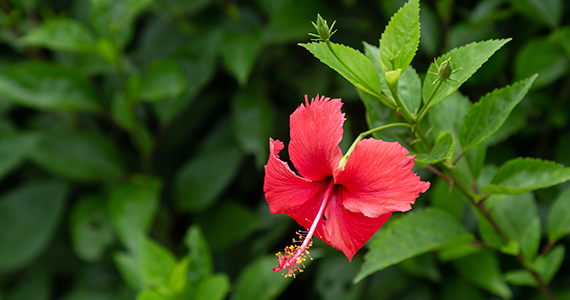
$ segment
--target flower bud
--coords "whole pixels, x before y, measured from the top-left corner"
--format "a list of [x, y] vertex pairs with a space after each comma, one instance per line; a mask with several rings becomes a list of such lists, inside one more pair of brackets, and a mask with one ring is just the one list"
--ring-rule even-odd
[[334, 26], [335, 22], [334, 21], [330, 28], [329, 28], [326, 20], [324, 20], [318, 13], [316, 24], [312, 22], [313, 25], [317, 31], [318, 35], [314, 34], [310, 34], [310, 35], [315, 37], [319, 40], [326, 41], [330, 40], [331, 36], [335, 33], [332, 30]]
[[439, 76], [441, 80], [448, 80], [453, 72], [453, 63], [451, 62], [451, 58], [449, 58], [443, 62], [442, 63], [439, 67], [438, 72], [438, 76]]

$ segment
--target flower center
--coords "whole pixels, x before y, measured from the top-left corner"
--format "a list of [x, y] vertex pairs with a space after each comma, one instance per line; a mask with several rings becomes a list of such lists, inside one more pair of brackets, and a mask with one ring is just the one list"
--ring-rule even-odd
[[308, 250], [312, 245], [312, 237], [316, 229], [318, 222], [322, 219], [324, 211], [334, 185], [334, 181], [332, 179], [331, 181], [322, 202], [319, 210], [308, 232], [304, 231], [298, 231], [299, 240], [293, 239], [294, 244], [285, 248], [284, 253], [280, 252], [276, 253], [278, 260], [278, 266], [271, 269], [274, 271], [286, 270], [281, 274], [287, 277], [296, 277], [295, 271], [303, 272], [303, 268], [305, 268], [304, 262], [307, 256], [312, 260], [312, 258]]

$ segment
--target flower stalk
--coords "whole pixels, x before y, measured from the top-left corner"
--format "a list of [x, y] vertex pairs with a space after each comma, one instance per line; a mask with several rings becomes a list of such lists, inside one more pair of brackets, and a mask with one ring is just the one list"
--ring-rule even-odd
[[395, 127], [406, 127], [411, 128], [412, 126], [410, 124], [406, 123], [391, 123], [393, 124], [389, 124], [377, 127], [361, 133], [359, 135], [355, 140], [347, 152], [341, 159], [339, 163], [339, 169], [343, 169], [350, 155], [354, 150], [358, 142], [362, 140], [365, 137], [375, 132]]

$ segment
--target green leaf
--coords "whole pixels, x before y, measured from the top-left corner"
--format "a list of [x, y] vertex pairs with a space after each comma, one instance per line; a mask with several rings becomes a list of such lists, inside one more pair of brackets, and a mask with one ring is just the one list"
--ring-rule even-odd
[[0, 250], [0, 270], [6, 272], [17, 270], [31, 262], [42, 253], [50, 240], [64, 210], [64, 204], [67, 192], [67, 186], [57, 181], [29, 181], [29, 182], [3, 194], [0, 200], [0, 245], [4, 245]]
[[505, 273], [505, 278], [507, 282], [514, 285], [525, 286], [537, 287], [538, 286], [535, 280], [531, 274], [525, 269], [520, 269], [511, 271]]
[[[533, 264], [532, 268], [537, 271], [545, 283], [548, 284], [556, 274], [560, 267], [564, 259], [565, 249], [564, 245], [558, 245], [551, 250], [545, 255], [539, 256]], [[520, 269], [505, 273], [506, 280], [510, 283], [516, 285], [521, 285], [525, 286], [538, 287], [537, 283], [533, 276], [525, 269]]]
[[487, 144], [480, 144], [474, 148], [472, 148], [466, 152], [464, 156], [473, 178], [477, 178], [479, 175], [485, 163], [486, 156], [487, 152]]
[[100, 0], [96, 1], [92, 1], [92, 5], [89, 16], [91, 26], [96, 32], [99, 37], [110, 40], [115, 47], [123, 48], [132, 37], [135, 18], [149, 5], [154, 1], [150, 0], [129, 1]]
[[202, 279], [198, 284], [193, 292], [194, 300], [220, 300], [225, 299], [229, 291], [231, 286], [229, 277], [224, 274], [213, 274]]
[[410, 66], [405, 70], [399, 78], [398, 85], [398, 93], [400, 98], [410, 113], [415, 117], [418, 111], [421, 104], [421, 81], [419, 77], [414, 68]]
[[[461, 69], [450, 77], [460, 82], [446, 81], [433, 96], [430, 107], [442, 101], [455, 91], [465, 82], [500, 48], [511, 39], [501, 39], [499, 40], [490, 40], [482, 42], [469, 44], [452, 50], [437, 59], [437, 65], [441, 65], [442, 62], [450, 58], [453, 65], [454, 70]], [[438, 76], [427, 72], [424, 82], [422, 96], [425, 103], [433, 92], [435, 86], [433, 83]], [[435, 63], [431, 63], [428, 72], [438, 73], [438, 69]]]
[[180, 168], [174, 182], [174, 190], [176, 199], [179, 206], [183, 209], [195, 212], [199, 212], [204, 210], [214, 203], [217, 198], [225, 189], [236, 174], [242, 162], [243, 155], [238, 147], [232, 143], [226, 146], [215, 148], [200, 152]]
[[559, 28], [553, 32], [549, 35], [549, 39], [552, 41], [559, 43], [568, 55], [570, 55], [570, 26], [564, 26], [560, 28]]
[[333, 69], [358, 88], [379, 98], [382, 92], [379, 78], [374, 67], [369, 59], [368, 59], [359, 51], [344, 45], [336, 44], [331, 42], [330, 45], [339, 59], [332, 53], [324, 42], [312, 42], [314, 43], [298, 44], [307, 49], [319, 60]]
[[540, 220], [538, 216], [535, 200], [531, 192], [526, 194], [506, 196], [500, 200], [489, 209], [493, 217], [499, 226], [513, 242], [509, 245], [505, 245], [501, 237], [495, 231], [485, 218], [481, 217], [480, 222], [480, 229], [483, 240], [492, 247], [499, 248], [512, 254], [518, 254], [519, 246], [526, 258], [533, 260], [537, 252], [540, 241]]
[[555, 242], [570, 233], [570, 218], [568, 217], [570, 214], [570, 188], [567, 188], [560, 193], [552, 205], [550, 210], [550, 214], [548, 220], [548, 234], [550, 242]]
[[221, 52], [224, 65], [229, 72], [236, 78], [240, 86], [245, 86], [252, 71], [256, 59], [263, 45], [263, 41], [259, 30], [248, 32], [237, 32], [229, 31], [224, 34], [221, 43]]
[[72, 245], [75, 252], [80, 258], [86, 261], [91, 262], [99, 260], [108, 246], [113, 242], [113, 233], [106, 207], [105, 198], [98, 196], [88, 196], [79, 199], [72, 209], [69, 223]]
[[50, 299], [50, 284], [49, 279], [43, 271], [39, 273], [34, 273], [30, 275], [23, 277], [20, 281], [11, 291], [5, 299], [12, 300], [46, 300]]
[[140, 95], [142, 99], [152, 102], [156, 102], [170, 98], [175, 98], [181, 95], [185, 88], [187, 80], [179, 67], [175, 63], [175, 61], [163, 61], [153, 62], [145, 71], [143, 77], [141, 86]]
[[[537, 259], [535, 263], [535, 269], [539, 270], [542, 278], [547, 284], [553, 279], [557, 272], [560, 268], [565, 257], [565, 245], [558, 245], [549, 251], [546, 255], [541, 257], [541, 260]], [[539, 264], [544, 264], [544, 268], [538, 268]], [[543, 263], [542, 258], [544, 261]]]
[[[462, 123], [472, 104], [468, 98], [464, 96], [458, 91], [457, 91], [450, 95], [448, 99], [436, 105], [431, 107], [428, 114], [430, 122], [433, 127], [432, 134], [429, 135], [434, 139], [446, 131], [450, 131], [452, 134], [455, 141], [459, 140], [459, 135]], [[466, 159], [462, 158], [455, 165], [456, 170], [459, 177], [468, 188], [472, 185], [469, 183], [474, 181], [473, 173], [469, 164]], [[461, 145], [459, 143], [455, 143], [453, 153], [462, 153]], [[471, 151], [476, 151], [474, 148], [465, 155], [469, 155]]]
[[152, 223], [158, 207], [161, 184], [159, 180], [154, 178], [142, 176], [134, 176], [128, 183], [114, 187], [110, 193], [108, 205], [109, 213], [111, 217], [111, 221], [119, 238], [127, 248], [135, 252], [138, 247], [139, 242], [138, 240], [141, 235], [145, 235]]
[[389, 102], [386, 103], [382, 102], [387, 106], [394, 109], [396, 105], [387, 82], [380, 62], [380, 49], [377, 47], [369, 44], [365, 42], [363, 42], [365, 53], [365, 55], [369, 60], [372, 64], [380, 80], [381, 92], [388, 98]]
[[38, 140], [36, 146], [33, 151], [30, 151], [30, 159], [35, 163], [49, 171], [59, 176], [78, 181], [110, 181], [119, 179], [124, 175], [123, 164], [119, 155], [110, 140], [94, 132], [85, 131], [81, 132], [62, 128], [60, 129], [51, 129], [38, 133]]
[[392, 18], [382, 34], [380, 41], [380, 48], [382, 67], [385, 74], [390, 71], [394, 71], [398, 69], [406, 69], [414, 57], [418, 47], [420, 35], [419, 10], [419, 0], [409, 0]]
[[429, 280], [436, 283], [441, 281], [441, 274], [437, 265], [436, 259], [432, 253], [427, 253], [422, 255], [413, 257], [405, 260], [398, 264], [399, 267], [403, 269], [408, 273], [415, 276]]
[[71, 111], [97, 111], [98, 107], [93, 90], [86, 80], [72, 70], [59, 66], [45, 63], [31, 62], [12, 65], [3, 69], [0, 73], [0, 97], [4, 98], [17, 104], [39, 109]]
[[155, 290], [145, 290], [138, 293], [137, 296], [136, 300], [172, 300], [172, 298], [165, 296], [157, 291]]
[[[211, 32], [205, 38], [193, 41], [190, 45], [179, 50], [169, 57], [182, 71], [185, 79], [192, 84], [187, 84], [181, 95], [175, 99], [166, 99], [154, 104], [154, 108], [161, 122], [168, 123], [175, 117], [186, 109], [189, 104], [191, 104], [201, 90], [213, 77], [216, 66], [217, 51], [220, 34], [217, 32]], [[156, 43], [156, 39], [152, 39], [151, 44]]]
[[183, 259], [176, 263], [176, 264], [169, 275], [169, 278], [167, 283], [168, 289], [171, 293], [177, 295], [181, 293], [184, 289], [186, 285], [189, 266], [191, 259], [189, 256], [185, 256]]
[[487, 194], [517, 194], [549, 187], [566, 181], [570, 179], [570, 168], [566, 168], [562, 165], [549, 161], [530, 158], [516, 158], [507, 162], [501, 166], [493, 178], [491, 184], [483, 187], [482, 190]]
[[477, 103], [472, 106], [465, 117], [461, 127], [460, 138], [460, 142], [465, 152], [483, 142], [493, 135], [503, 124], [511, 112], [527, 93], [538, 75], [536, 74], [529, 78], [506, 87], [494, 91], [486, 95]]
[[264, 92], [262, 88], [256, 85], [249, 85], [246, 89], [242, 90], [236, 94], [232, 100], [232, 116], [236, 138], [245, 153], [255, 154], [257, 168], [261, 168], [267, 162], [268, 156], [268, 144], [269, 135], [272, 130], [273, 118], [273, 110], [272, 103]]
[[529, 40], [516, 54], [514, 65], [515, 76], [517, 80], [531, 76], [536, 73], [540, 74], [533, 86], [534, 89], [546, 86], [552, 83], [563, 76], [568, 69], [568, 61], [564, 52], [559, 45], [545, 38], [539, 39]]
[[110, 40], [101, 38], [97, 42], [96, 46], [98, 55], [105, 61], [110, 65], [115, 66], [120, 63], [120, 54], [117, 52], [121, 51], [115, 47], [117, 46]]
[[189, 273], [188, 277], [190, 281], [196, 281], [209, 275], [213, 272], [213, 258], [208, 244], [199, 226], [193, 225], [188, 230], [184, 238], [184, 243], [189, 249], [189, 256], [191, 260], [189, 267]]
[[520, 245], [515, 240], [511, 240], [508, 246], [501, 237], [495, 230], [493, 226], [485, 219], [481, 216], [479, 223], [479, 231], [481, 238], [488, 246], [492, 248], [499, 249], [504, 253], [512, 255], [516, 255], [520, 249]]
[[499, 261], [493, 252], [485, 250], [475, 254], [455, 261], [454, 264], [461, 275], [473, 284], [492, 293], [500, 296], [503, 298], [508, 299], [512, 297], [512, 293], [505, 281], [502, 275], [499, 265]]
[[134, 131], [137, 123], [135, 117], [133, 103], [129, 103], [129, 100], [124, 93], [118, 93], [114, 95], [111, 106], [111, 113], [115, 122], [123, 128], [128, 131]]
[[450, 131], [445, 131], [439, 135], [439, 136], [436, 140], [434, 145], [429, 155], [423, 154], [418, 154], [414, 160], [419, 163], [426, 164], [434, 164], [448, 159], [451, 157], [455, 142], [454, 144], [453, 136]]
[[362, 295], [367, 283], [352, 284], [352, 280], [358, 271], [362, 260], [360, 257], [355, 257], [352, 262], [348, 261], [345, 256], [340, 253], [336, 253], [335, 255], [328, 255], [319, 261], [316, 272], [314, 288], [320, 296], [320, 299], [335, 300], [350, 300], [363, 299]]
[[439, 249], [458, 242], [473, 239], [473, 236], [452, 216], [446, 212], [438, 209], [428, 208], [428, 209], [411, 212], [387, 226], [381, 231], [378, 236], [370, 246], [370, 250], [365, 256], [365, 261], [359, 273], [353, 281], [357, 282], [375, 272], [414, 256]]
[[270, 272], [271, 269], [277, 265], [277, 259], [275, 256], [271, 255], [256, 260], [247, 265], [246, 268], [241, 271], [237, 278], [230, 300], [247, 300], [251, 299], [266, 300], [276, 299], [286, 288], [293, 281], [289, 280], [285, 280], [279, 272]]
[[[356, 90], [366, 109], [366, 121], [369, 128], [373, 128], [392, 123], [397, 122], [399, 117], [395, 110], [388, 109], [376, 98], [360, 90]], [[377, 139], [381, 139], [385, 141], [392, 142], [396, 141], [403, 145], [407, 143], [399, 136], [405, 136], [406, 133], [409, 133], [409, 129], [402, 127], [393, 127], [388, 129], [373, 133], [373, 136]]]
[[459, 221], [462, 221], [465, 204], [465, 199], [462, 193], [457, 189], [451, 187], [449, 183], [444, 180], [438, 177], [435, 181], [431, 181], [432, 186], [430, 187], [430, 191], [431, 195], [429, 199], [431, 200], [431, 206], [446, 211], [453, 216]]
[[[198, 216], [197, 220], [204, 230], [204, 234], [208, 239], [213, 249], [218, 250], [226, 249], [234, 243], [245, 238], [258, 228], [260, 223], [257, 215], [248, 208], [236, 201], [225, 201], [218, 205], [213, 209]], [[220, 231], [224, 232], [223, 236], [218, 235]]]
[[459, 276], [448, 276], [443, 284], [441, 288], [441, 295], [439, 299], [444, 300], [454, 300], [458, 299], [467, 300], [482, 300], [486, 299], [481, 295], [480, 290], [475, 287], [463, 279]]
[[537, 216], [532, 219], [531, 223], [527, 226], [525, 231], [522, 233], [521, 242], [521, 249], [524, 256], [532, 261], [536, 256], [540, 245], [541, 235], [541, 229], [540, 218]]
[[116, 252], [113, 256], [113, 260], [117, 268], [123, 279], [132, 289], [137, 290], [143, 289], [144, 287], [143, 281], [140, 272], [139, 263], [136, 257], [130, 254], [123, 252]]
[[19, 166], [24, 160], [35, 145], [36, 139], [34, 135], [30, 134], [11, 133], [9, 134], [0, 136], [0, 157], [3, 157], [0, 161], [0, 179], [4, 177]]
[[455, 245], [442, 249], [438, 251], [438, 259], [443, 262], [455, 260], [477, 253], [483, 249], [480, 247], [473, 246], [471, 242], [462, 244]]
[[149, 238], [142, 236], [140, 240], [138, 258], [140, 272], [144, 285], [148, 287], [167, 287], [171, 272], [172, 272], [176, 265], [176, 260], [173, 254], [167, 249]]
[[496, 145], [506, 140], [511, 136], [517, 133], [527, 126], [527, 116], [526, 109], [521, 106], [516, 106], [514, 110], [510, 114], [503, 125], [491, 136], [485, 141], [485, 146], [491, 147]]
[[561, 0], [543, 0], [539, 1], [529, 0], [510, 0], [511, 4], [516, 8], [529, 16], [534, 19], [540, 21], [549, 26], [553, 28], [560, 24], [561, 19], [563, 11], [563, 6]]
[[41, 25], [31, 30], [22, 38], [25, 43], [32, 46], [41, 46], [53, 50], [79, 52], [95, 52], [95, 39], [86, 27], [86, 26], [79, 22], [71, 19], [53, 19], [42, 23]]

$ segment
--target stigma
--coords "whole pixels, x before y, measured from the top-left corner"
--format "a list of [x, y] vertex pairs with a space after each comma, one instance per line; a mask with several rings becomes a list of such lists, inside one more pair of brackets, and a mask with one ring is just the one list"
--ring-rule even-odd
[[302, 272], [305, 267], [304, 262], [308, 256], [312, 260], [308, 250], [312, 245], [312, 237], [315, 232], [318, 223], [322, 220], [325, 208], [334, 185], [332, 179], [323, 198], [318, 212], [308, 232], [304, 231], [298, 231], [299, 240], [293, 239], [293, 245], [285, 247], [284, 252], [278, 252], [276, 255], [278, 259], [278, 266], [271, 269], [274, 271], [278, 271], [285, 270], [282, 274], [286, 277], [296, 277], [296, 271]]
[[274, 271], [279, 271], [283, 270], [285, 271], [281, 274], [286, 277], [291, 277], [295, 278], [297, 270], [300, 274], [305, 267], [304, 263], [307, 259], [307, 256], [311, 260], [313, 259], [310, 255], [309, 249], [312, 247], [312, 239], [306, 237], [307, 231], [298, 231], [297, 234], [299, 237], [299, 239], [293, 239], [293, 245], [285, 247], [284, 252], [280, 252], [276, 253], [278, 260], [278, 266], [271, 269]]

